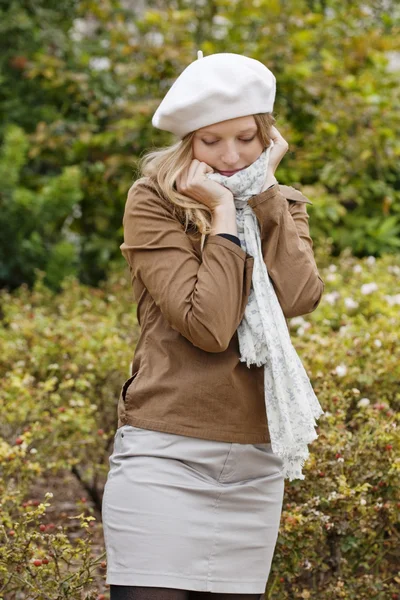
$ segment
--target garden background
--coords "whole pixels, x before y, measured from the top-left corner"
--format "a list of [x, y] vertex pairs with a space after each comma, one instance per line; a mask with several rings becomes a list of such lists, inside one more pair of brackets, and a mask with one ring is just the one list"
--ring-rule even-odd
[[265, 599], [400, 599], [399, 543], [400, 471], [399, 451], [400, 357], [399, 347], [400, 265], [400, 7], [396, 1], [276, 0], [119, 0], [0, 0], [0, 288], [0, 505], [0, 600], [108, 599], [100, 507], [116, 425], [116, 404], [122, 382], [126, 381], [139, 332], [127, 268], [120, 253], [122, 218], [127, 191], [137, 175], [137, 160], [146, 149], [172, 142], [172, 136], [151, 127], [151, 116], [178, 73], [197, 57], [197, 51], [242, 53], [264, 62], [277, 76], [276, 125], [291, 147], [275, 173], [279, 182], [299, 188], [314, 204], [307, 207], [317, 263], [326, 288], [316, 312], [289, 320], [293, 342], [304, 364], [324, 411], [302, 481], [287, 482], [279, 536]]

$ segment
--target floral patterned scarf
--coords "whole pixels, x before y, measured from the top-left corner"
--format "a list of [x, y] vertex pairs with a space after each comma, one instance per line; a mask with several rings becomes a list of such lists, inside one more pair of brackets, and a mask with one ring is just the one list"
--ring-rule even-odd
[[315, 430], [317, 418], [324, 413], [314, 392], [307, 374], [295, 349], [292, 344], [286, 321], [271, 281], [263, 258], [259, 225], [252, 208], [246, 202], [251, 196], [260, 193], [264, 183], [272, 143], [253, 164], [229, 177], [216, 173], [210, 173], [206, 176], [231, 190], [234, 197], [238, 234], [243, 249], [254, 258], [252, 281], [248, 301], [243, 318], [238, 327], [238, 334], [241, 362], [246, 362], [249, 368], [251, 364], [264, 365], [264, 382], [266, 410], [272, 450], [283, 460], [283, 475], [291, 481], [295, 479], [304, 479], [302, 468], [309, 455], [307, 445], [318, 437]]

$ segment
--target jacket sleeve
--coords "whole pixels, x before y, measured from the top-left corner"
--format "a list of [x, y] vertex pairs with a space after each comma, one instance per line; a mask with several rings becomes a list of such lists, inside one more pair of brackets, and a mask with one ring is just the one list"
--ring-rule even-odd
[[309, 233], [308, 216], [306, 204], [312, 204], [301, 192], [289, 186], [280, 185], [276, 183], [273, 187], [251, 198], [247, 203], [253, 208], [260, 226], [263, 255], [266, 266], [284, 314], [286, 318], [307, 314], [315, 310], [320, 302], [324, 289], [324, 283], [318, 271], [313, 252], [313, 243]]
[[230, 240], [218, 235], [207, 235], [201, 258], [196, 252], [183, 226], [173, 213], [173, 205], [162, 198], [143, 178], [135, 183], [129, 191], [123, 218], [124, 240], [120, 247], [134, 277], [139, 278], [172, 328], [180, 333], [194, 345], [208, 352], [222, 352], [227, 348], [243, 316], [249, 295], [254, 259], [240, 247]]

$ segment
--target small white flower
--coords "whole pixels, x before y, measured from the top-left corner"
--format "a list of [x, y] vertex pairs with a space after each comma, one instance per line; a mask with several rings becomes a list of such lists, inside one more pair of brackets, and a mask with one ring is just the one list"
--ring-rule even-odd
[[337, 270], [337, 266], [333, 264], [329, 266], [328, 269], [331, 272], [336, 272]]
[[99, 71], [103, 70], [107, 70], [111, 67], [111, 62], [109, 58], [105, 57], [92, 57], [89, 62], [89, 66], [94, 70]]
[[351, 390], [353, 394], [358, 395], [360, 394], [360, 390], [357, 388], [352, 388], [352, 390]]
[[304, 318], [302, 316], [298, 316], [289, 319], [289, 324], [291, 328], [297, 327], [304, 326], [305, 322]]
[[304, 333], [305, 332], [304, 327], [299, 327], [297, 330], [297, 335], [302, 336]]
[[378, 288], [377, 284], [374, 282], [369, 282], [371, 283], [366, 283], [362, 285], [360, 289], [362, 294], [366, 295], [372, 293], [372, 292], [377, 290]]
[[369, 405], [370, 404], [370, 400], [368, 398], [364, 397], [359, 400], [357, 404], [358, 407], [363, 408]]
[[79, 204], [74, 204], [72, 208], [72, 215], [74, 219], [79, 219], [82, 215], [82, 210]]
[[359, 305], [359, 303], [350, 297], [346, 297], [344, 300], [344, 305], [345, 303], [346, 308], [351, 309], [356, 309]]
[[329, 273], [325, 276], [325, 280], [329, 282], [333, 282], [336, 281], [337, 277], [337, 274], [333, 273]]
[[370, 266], [373, 266], [375, 264], [376, 260], [376, 258], [375, 257], [371, 255], [370, 257], [369, 255], [365, 262]]
[[215, 15], [212, 20], [213, 20], [213, 23], [217, 25], [223, 25], [223, 26], [232, 24], [231, 23], [231, 21], [227, 18], [222, 15]]
[[398, 294], [393, 296], [387, 295], [384, 296], [390, 306], [396, 305], [399, 304], [400, 306], [400, 294]]
[[229, 19], [228, 19], [221, 15], [216, 15], [213, 19], [213, 34], [216, 39], [223, 39], [227, 34], [230, 23]]
[[344, 458], [343, 457], [339, 457], [337, 460], [337, 462], [339, 462], [343, 463], [344, 462]]
[[151, 31], [147, 33], [146, 33], [144, 37], [144, 38], [148, 44], [154, 47], [162, 47], [164, 43], [164, 36], [161, 32]]
[[346, 375], [347, 371], [347, 369], [346, 365], [342, 364], [339, 364], [335, 369], [336, 374], [341, 377]]
[[38, 452], [36, 448], [31, 448], [30, 450], [30, 454], [36, 454]]
[[399, 52], [395, 50], [391, 51], [387, 51], [383, 54], [385, 54], [387, 59], [388, 59], [388, 63], [386, 67], [386, 70], [390, 72], [398, 73], [399, 69], [400, 61], [400, 52]]
[[365, 498], [360, 498], [360, 504], [364, 506], [367, 503]]
[[361, 265], [357, 264], [353, 267], [353, 272], [358, 273], [362, 272], [362, 270], [363, 270]]
[[323, 297], [326, 303], [327, 302], [332, 305], [335, 304], [335, 303], [340, 296], [340, 293], [336, 291], [333, 291], [333, 292], [325, 294]]
[[86, 37], [91, 37], [94, 33], [97, 27], [97, 24], [95, 20], [76, 18], [78, 19], [74, 19], [72, 27], [69, 31], [69, 35], [72, 40], [78, 42], [82, 41]]
[[398, 276], [400, 275], [400, 267], [397, 265], [389, 265], [388, 267], [388, 271]]
[[374, 340], [374, 345], [379, 348], [383, 345], [382, 344], [381, 340], [377, 339]]
[[290, 322], [295, 325], [303, 325], [305, 321], [303, 317], [301, 316], [296, 316], [298, 317], [293, 317]]

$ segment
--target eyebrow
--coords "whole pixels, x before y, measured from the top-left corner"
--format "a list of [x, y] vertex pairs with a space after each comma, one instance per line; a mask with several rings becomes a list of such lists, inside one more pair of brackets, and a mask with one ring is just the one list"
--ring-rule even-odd
[[[256, 129], [256, 126], [251, 126], [251, 127], [241, 130], [237, 133], [240, 134], [245, 133]], [[219, 134], [213, 132], [208, 130], [206, 130], [201, 133], [202, 134], [208, 134], [218, 136]]]

